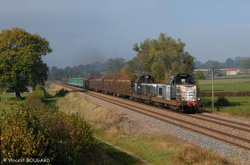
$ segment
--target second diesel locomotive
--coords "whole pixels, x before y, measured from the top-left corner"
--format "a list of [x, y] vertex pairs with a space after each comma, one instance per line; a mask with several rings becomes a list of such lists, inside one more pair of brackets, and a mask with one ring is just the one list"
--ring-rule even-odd
[[192, 76], [188, 74], [176, 74], [178, 75], [171, 76], [166, 83], [156, 83], [154, 78], [149, 75], [142, 75], [129, 80], [125, 78], [121, 77], [116, 79], [110, 78], [104, 77], [106, 78], [62, 78], [60, 83], [81, 87], [85, 89], [123, 97], [126, 97], [138, 101], [156, 105], [158, 106], [170, 108], [177, 111], [186, 112], [194, 112], [198, 111], [199, 107], [203, 107], [203, 103], [197, 96], [197, 86]]

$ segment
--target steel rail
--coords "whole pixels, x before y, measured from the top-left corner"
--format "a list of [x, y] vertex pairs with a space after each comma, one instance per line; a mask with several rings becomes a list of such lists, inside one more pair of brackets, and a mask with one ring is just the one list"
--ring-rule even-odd
[[[145, 109], [137, 106], [130, 107], [133, 105], [124, 105], [124, 102], [118, 101], [111, 101], [110, 99], [106, 99], [102, 96], [97, 96], [97, 93], [95, 92], [86, 92], [87, 95], [100, 99], [113, 104], [117, 105], [136, 112], [139, 113], [149, 116], [154, 118], [171, 124], [182, 128], [187, 129], [200, 134], [219, 140], [233, 145], [238, 147], [243, 148], [247, 150], [250, 150], [250, 147], [233, 142], [213, 135], [208, 134], [198, 130], [179, 124], [176, 123], [153, 115], [152, 114], [159, 115], [162, 117], [165, 117], [175, 121], [184, 123], [188, 125], [194, 126], [213, 132], [217, 132], [215, 133], [219, 134], [232, 138], [237, 139], [244, 142], [250, 143], [250, 140], [248, 139], [247, 139], [233, 135], [220, 131], [210, 128], [198, 125], [194, 125], [193, 123], [183, 120], [173, 117], [166, 115], [161, 114], [157, 112], [149, 110], [148, 109], [146, 114]], [[62, 84], [58, 84], [69, 88], [77, 89], [75, 90], [79, 91], [83, 91], [83, 89], [79, 90], [79, 87], [67, 86], [69, 85]], [[147, 114], [149, 113], [153, 113], [151, 114]], [[215, 121], [211, 120], [209, 121], [213, 121], [213, 122]], [[141, 112], [141, 111], [145, 111], [144, 112]], [[137, 109], [142, 109], [140, 110]], [[210, 119], [205, 119], [208, 120]]]

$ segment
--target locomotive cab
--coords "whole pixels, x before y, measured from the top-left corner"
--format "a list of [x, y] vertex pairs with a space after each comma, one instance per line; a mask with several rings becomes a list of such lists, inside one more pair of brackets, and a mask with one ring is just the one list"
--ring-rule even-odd
[[150, 91], [152, 90], [148, 88], [150, 87], [146, 88], [148, 87], [144, 85], [147, 84], [151, 84], [155, 83], [155, 79], [152, 76], [148, 75], [143, 75], [136, 77], [132, 79], [132, 84], [135, 84], [131, 86], [134, 86], [134, 90], [135, 94], [145, 94], [145, 91]]
[[[184, 100], [190, 100], [190, 98], [193, 102], [196, 97], [196, 87], [195, 82], [191, 75], [187, 74], [179, 74], [177, 75], [171, 76], [167, 82], [167, 90], [168, 96], [167, 94], [167, 99]], [[192, 98], [188, 97], [189, 96], [195, 96], [195, 98]]]
[[179, 74], [170, 77], [167, 83], [167, 90], [168, 96], [167, 94], [167, 99], [172, 100], [176, 100], [178, 105], [179, 109], [186, 110], [190, 110], [194, 111], [200, 106], [200, 102], [197, 99], [197, 87], [194, 80], [192, 76], [188, 74]]

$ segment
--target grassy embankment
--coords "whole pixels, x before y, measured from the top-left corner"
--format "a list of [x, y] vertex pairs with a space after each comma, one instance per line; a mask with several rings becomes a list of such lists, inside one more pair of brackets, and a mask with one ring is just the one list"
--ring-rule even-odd
[[[105, 141], [107, 141], [126, 150], [141, 156], [143, 158], [154, 164], [236, 164], [240, 161], [234, 160], [230, 160], [215, 154], [210, 150], [206, 150], [199, 147], [188, 144], [185, 143], [172, 137], [165, 136], [154, 134], [156, 133], [151, 134], [147, 132], [150, 126], [133, 119], [124, 114], [118, 113], [116, 111], [105, 108], [90, 102], [87, 98], [83, 97], [76, 93], [70, 93], [63, 97], [57, 97], [46, 101], [49, 102], [55, 102], [59, 108], [59, 110], [68, 113], [76, 113], [81, 116], [91, 124], [95, 136]], [[97, 142], [99, 147], [96, 158], [107, 164], [144, 164], [129, 155], [114, 148], [102, 142]], [[4, 104], [6, 109], [10, 110], [9, 105], [12, 96], [2, 95], [3, 98], [7, 97], [5, 101], [1, 101], [0, 104]], [[52, 96], [62, 88], [57, 86], [50, 86], [47, 88]]]
[[[153, 133], [149, 133], [150, 126], [144, 123], [130, 117], [125, 114], [119, 113], [115, 110], [108, 109], [104, 107], [95, 104], [91, 102], [86, 98], [76, 93], [71, 93], [62, 98], [56, 103], [61, 111], [69, 113], [76, 113], [82, 116], [91, 124], [94, 131], [94, 135], [102, 140], [107, 141], [128, 151], [136, 154], [147, 160], [153, 164], [180, 164], [178, 165], [187, 164], [236, 164], [231, 160], [229, 160], [221, 156], [217, 155], [210, 150], [206, 150], [199, 147], [187, 144], [173, 137], [166, 135], [164, 136]], [[123, 160], [123, 157], [117, 156], [122, 160]]]
[[[215, 104], [215, 107], [216, 113], [219, 113], [229, 115], [238, 116], [246, 118], [248, 120], [250, 117], [250, 96], [230, 96], [230, 92], [239, 92], [250, 91], [250, 76], [248, 76], [244, 75], [242, 78], [233, 76], [231, 77], [228, 76], [223, 78], [217, 79], [214, 80], [214, 91], [217, 92], [225, 92], [225, 96], [224, 97], [230, 102], [230, 106], [217, 107]], [[212, 89], [211, 80], [199, 80], [199, 85], [200, 91], [212, 91]], [[210, 97], [204, 97], [201, 99], [203, 99], [206, 105], [206, 110], [211, 110], [211, 106], [210, 105], [212, 98]], [[218, 95], [217, 97], [215, 92], [215, 102], [218, 98]]]

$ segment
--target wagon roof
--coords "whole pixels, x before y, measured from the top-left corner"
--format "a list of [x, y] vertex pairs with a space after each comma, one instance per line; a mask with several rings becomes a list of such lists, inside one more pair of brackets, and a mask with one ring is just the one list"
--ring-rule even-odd
[[119, 77], [115, 79], [116, 81], [119, 80], [129, 80], [127, 78], [123, 77]]
[[104, 77], [103, 80], [114, 80], [114, 78], [110, 77]]

